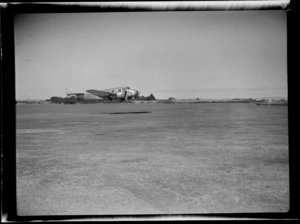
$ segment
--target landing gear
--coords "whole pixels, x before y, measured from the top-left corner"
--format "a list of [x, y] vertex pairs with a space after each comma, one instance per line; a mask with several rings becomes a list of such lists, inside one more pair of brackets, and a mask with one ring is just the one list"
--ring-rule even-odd
[[128, 99], [128, 95], [126, 90], [125, 92], [125, 101], [129, 100]]

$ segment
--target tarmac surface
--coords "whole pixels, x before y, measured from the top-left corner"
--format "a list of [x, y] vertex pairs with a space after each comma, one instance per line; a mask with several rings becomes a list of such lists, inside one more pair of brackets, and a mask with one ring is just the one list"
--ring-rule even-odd
[[35, 215], [96, 215], [133, 214], [192, 214], [227, 213], [288, 212], [289, 206], [288, 118], [287, 107], [271, 107], [240, 103], [212, 103], [210, 104], [121, 104], [63, 105], [47, 104], [17, 105], [17, 203], [18, 215], [24, 216]]

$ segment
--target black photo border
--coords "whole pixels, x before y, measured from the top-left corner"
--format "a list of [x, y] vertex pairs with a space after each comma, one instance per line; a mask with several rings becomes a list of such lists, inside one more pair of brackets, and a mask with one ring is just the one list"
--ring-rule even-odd
[[[298, 206], [298, 191], [299, 187], [298, 180], [298, 153], [297, 134], [299, 110], [297, 103], [297, 76], [299, 74], [299, 45], [300, 37], [298, 32], [299, 10], [299, 1], [292, 0], [285, 9], [277, 5], [267, 8], [262, 8], [261, 10], [285, 10], [287, 17], [287, 39], [288, 91], [289, 148], [290, 188], [290, 208], [288, 212], [284, 213], [225, 213], [201, 214], [197, 215], [193, 214], [163, 215], [138, 215], [134, 214], [130, 215], [84, 215], [40, 216], [17, 216], [16, 179], [16, 109], [15, 86], [14, 23], [14, 15], [17, 13], [69, 13], [92, 12], [123, 12], [146, 11], [178, 11], [225, 10], [217, 8], [199, 8], [192, 5], [188, 7], [162, 8], [142, 7], [144, 6], [129, 7], [121, 4], [117, 6], [106, 6], [79, 4], [75, 2], [71, 3], [69, 2], [57, 4], [47, 3], [21, 3], [19, 4], [9, 3], [1, 5], [1, 28], [0, 32], [1, 62], [1, 142], [1, 194], [2, 202], [1, 211], [2, 221], [49, 221], [74, 221], [78, 220], [83, 221], [95, 220], [99, 221], [106, 220], [141, 220], [145, 221], [156, 220], [175, 220], [179, 221], [184, 220], [245, 220], [268, 220], [299, 221]], [[233, 8], [226, 8], [226, 10], [254, 10], [251, 8]]]

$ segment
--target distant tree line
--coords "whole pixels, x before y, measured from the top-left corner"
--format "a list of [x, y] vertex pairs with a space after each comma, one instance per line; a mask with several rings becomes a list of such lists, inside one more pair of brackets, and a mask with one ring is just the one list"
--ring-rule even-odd
[[144, 96], [139, 96], [137, 100], [143, 100], [147, 101], [156, 100], [156, 99], [152, 93], [150, 95], [146, 97]]
[[70, 97], [64, 97], [66, 98], [60, 97], [53, 96], [55, 97], [51, 97], [49, 100], [45, 100], [47, 101], [56, 104], [70, 104], [85, 103], [83, 104], [98, 103], [103, 102], [103, 100], [101, 99], [88, 99], [78, 98], [74, 96]]
[[[89, 99], [79, 98], [74, 96], [70, 97], [60, 97], [54, 96], [47, 100], [45, 101], [50, 102], [56, 104], [74, 104], [81, 103], [85, 104], [98, 103], [103, 102], [103, 99]], [[153, 94], [148, 95], [150, 96], [141, 96], [137, 99], [135, 100], [148, 101], [156, 100], [156, 99]], [[117, 100], [113, 100], [110, 102], [114, 103], [119, 102], [121, 101], [118, 99]]]

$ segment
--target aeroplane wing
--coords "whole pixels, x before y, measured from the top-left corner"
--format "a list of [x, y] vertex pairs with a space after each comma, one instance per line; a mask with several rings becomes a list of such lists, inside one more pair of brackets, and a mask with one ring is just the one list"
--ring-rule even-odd
[[113, 96], [114, 97], [118, 95], [115, 93], [114, 93], [103, 91], [91, 89], [92, 90], [86, 90], [86, 92], [90, 93], [99, 97], [106, 98]]

